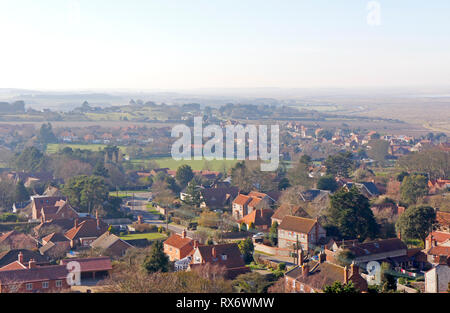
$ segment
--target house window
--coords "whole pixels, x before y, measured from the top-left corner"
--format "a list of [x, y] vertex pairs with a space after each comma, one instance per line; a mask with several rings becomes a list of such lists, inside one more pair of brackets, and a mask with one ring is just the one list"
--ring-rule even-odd
[[32, 290], [33, 288], [33, 284], [31, 283], [27, 283], [26, 286], [26, 290]]
[[227, 255], [223, 254], [222, 256], [222, 260], [225, 260], [223, 261], [227, 260]]
[[57, 280], [55, 284], [57, 288], [58, 287], [62, 287], [62, 280]]
[[49, 287], [49, 282], [42, 282], [42, 288], [46, 289], [47, 288]]

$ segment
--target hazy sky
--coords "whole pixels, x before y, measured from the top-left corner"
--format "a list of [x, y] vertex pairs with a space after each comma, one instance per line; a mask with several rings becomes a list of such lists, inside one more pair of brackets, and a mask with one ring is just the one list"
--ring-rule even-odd
[[0, 0], [0, 88], [68, 89], [97, 88], [168, 89], [254, 87], [328, 87], [450, 85], [450, 0], [379, 0], [381, 24], [373, 27], [367, 23], [369, 0], [129, 0]]

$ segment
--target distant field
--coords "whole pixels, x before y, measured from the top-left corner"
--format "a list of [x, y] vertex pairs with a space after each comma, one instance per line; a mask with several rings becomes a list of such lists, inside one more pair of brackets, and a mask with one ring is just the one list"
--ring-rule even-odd
[[[49, 144], [48, 143], [46, 152], [49, 154], [53, 154], [58, 152], [60, 150], [64, 149], [65, 147], [69, 147], [73, 149], [78, 149], [95, 151], [99, 151], [108, 146], [104, 144]], [[125, 150], [125, 147], [121, 146], [118, 147], [123, 151]]]
[[150, 241], [155, 240], [165, 239], [166, 237], [166, 235], [165, 234], [157, 233], [137, 233], [139, 234], [134, 234], [122, 236], [120, 238], [124, 240], [125, 240], [146, 239]]
[[172, 170], [176, 170], [180, 165], [186, 164], [190, 166], [194, 170], [202, 170], [207, 169], [214, 171], [222, 171], [225, 167], [227, 170], [233, 167], [238, 161], [236, 160], [214, 160], [208, 161], [204, 159], [202, 160], [183, 160], [177, 161], [169, 157], [165, 157], [167, 158], [162, 158], [150, 159], [155, 162], [162, 168], [168, 168]]

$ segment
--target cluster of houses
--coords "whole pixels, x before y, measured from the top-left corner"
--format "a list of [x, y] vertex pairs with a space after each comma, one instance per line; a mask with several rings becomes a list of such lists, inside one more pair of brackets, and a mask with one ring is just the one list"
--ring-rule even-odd
[[[32, 196], [30, 204], [31, 214], [30, 225], [35, 224], [32, 235], [13, 230], [0, 234], [0, 292], [58, 292], [72, 288], [68, 279], [72, 272], [71, 267], [72, 261], [77, 262], [80, 283], [102, 280], [108, 276], [112, 269], [111, 258], [123, 256], [127, 250], [135, 244], [122, 239], [108, 231], [109, 225], [97, 216], [80, 213], [73, 209], [65, 197], [55, 192], [51, 195]], [[78, 257], [79, 253], [89, 249], [100, 249], [103, 256], [82, 258]], [[48, 189], [46, 193], [52, 193]], [[59, 263], [55, 264], [58, 259]]]
[[[302, 141], [308, 140], [318, 142], [330, 143], [337, 146], [355, 151], [362, 146], [368, 146], [370, 141], [374, 139], [381, 139], [387, 141], [389, 144], [388, 152], [391, 157], [396, 158], [432, 147], [436, 147], [444, 151], [450, 151], [450, 143], [442, 143], [436, 144], [429, 140], [425, 139], [419, 139], [411, 136], [401, 135], [388, 135], [380, 136], [376, 131], [372, 131], [360, 133], [352, 132], [346, 132], [341, 129], [331, 132], [329, 136], [320, 136], [321, 132], [325, 130], [319, 126], [307, 127], [300, 122], [289, 122], [282, 126], [292, 138], [296, 138]], [[285, 153], [288, 154], [294, 150], [293, 146], [287, 147]]]
[[[291, 258], [295, 264], [285, 275], [285, 287], [287, 291], [298, 292], [321, 292], [325, 286], [337, 281], [344, 283], [352, 282], [362, 292], [367, 292], [370, 285], [375, 283], [376, 279], [368, 270], [368, 263], [375, 261], [379, 264], [387, 263], [400, 275], [415, 277], [423, 276], [424, 282], [415, 287], [423, 292], [447, 292], [450, 269], [450, 213], [436, 211], [439, 228], [431, 233], [424, 249], [410, 248], [399, 238], [382, 239], [362, 243], [357, 240], [337, 241], [328, 236], [318, 217], [313, 218], [300, 206], [292, 206], [284, 204], [273, 210], [278, 199], [275, 196], [255, 191], [245, 194], [238, 191], [231, 203], [231, 212], [237, 226], [246, 225], [246, 229], [255, 232], [268, 232], [273, 224], [277, 223], [277, 245], [273, 246], [254, 238], [255, 251], [261, 251], [284, 260]], [[245, 270], [244, 264], [239, 252], [237, 244], [215, 245], [204, 246], [194, 239], [188, 237], [185, 231], [180, 235], [174, 234], [164, 242], [164, 251], [175, 264], [176, 270], [189, 270], [208, 265], [222, 265], [226, 270], [230, 278]], [[374, 204], [371, 208], [375, 216], [388, 219], [395, 219], [404, 212], [405, 208], [394, 203]], [[355, 184], [349, 181], [339, 182], [345, 188], [351, 188], [354, 184], [369, 198], [377, 197], [380, 193], [373, 182]], [[328, 195], [328, 192], [312, 189], [303, 192], [301, 196], [304, 201], [313, 201], [319, 197]], [[339, 256], [343, 251], [347, 251], [353, 256], [348, 266], [342, 266], [342, 261]], [[214, 188], [208, 188], [208, 196], [223, 194], [220, 186], [216, 192]], [[221, 205], [229, 208], [229, 202], [223, 201]], [[222, 252], [225, 246], [228, 253]]]

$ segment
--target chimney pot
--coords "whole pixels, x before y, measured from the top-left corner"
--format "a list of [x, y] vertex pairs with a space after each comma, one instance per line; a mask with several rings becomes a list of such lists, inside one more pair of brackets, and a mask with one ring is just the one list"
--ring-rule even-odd
[[303, 264], [301, 268], [302, 268], [302, 275], [304, 276], [308, 276], [309, 274], [309, 265], [307, 264]]
[[36, 267], [36, 263], [34, 259], [30, 259], [29, 263], [28, 261], [29, 269], [31, 269]]
[[215, 259], [216, 257], [216, 250], [214, 246], [212, 249], [212, 255]]
[[184, 229], [182, 232], [182, 238], [186, 238], [187, 234], [186, 230]]

